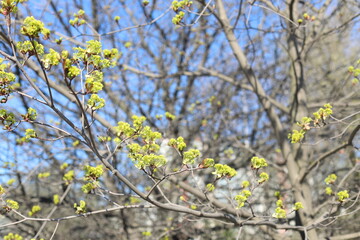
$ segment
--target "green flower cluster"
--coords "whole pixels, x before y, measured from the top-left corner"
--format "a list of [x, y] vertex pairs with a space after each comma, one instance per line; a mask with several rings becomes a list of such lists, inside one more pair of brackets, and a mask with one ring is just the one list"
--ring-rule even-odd
[[156, 155], [160, 148], [158, 144], [152, 143], [147, 144], [143, 146], [141, 146], [137, 143], [133, 143], [133, 144], [128, 145], [129, 153], [128, 155], [130, 159], [134, 162], [135, 166], [139, 169], [144, 169], [148, 167], [152, 168], [153, 169], [164, 166], [167, 162], [165, 157], [162, 155]]
[[5, 235], [3, 239], [6, 240], [23, 240], [23, 237], [17, 234], [11, 233], [7, 234], [6, 237]]
[[19, 208], [19, 206], [18, 202], [17, 202], [13, 200], [7, 199], [9, 200], [6, 200], [7, 207], [11, 209], [18, 210]]
[[70, 165], [68, 163], [64, 163], [60, 166], [60, 170], [64, 170]]
[[99, 166], [94, 167], [87, 165], [84, 167], [85, 175], [84, 180], [89, 181], [97, 180], [102, 176], [104, 172], [103, 167], [102, 165], [97, 165]]
[[343, 190], [345, 191], [341, 191], [337, 193], [338, 199], [339, 202], [343, 202], [350, 197], [347, 190]]
[[99, 166], [94, 167], [87, 165], [84, 167], [85, 175], [84, 180], [89, 182], [85, 184], [81, 187], [81, 188], [84, 193], [89, 193], [93, 190], [97, 188], [99, 185], [98, 179], [102, 176], [104, 172], [103, 167], [102, 165], [97, 165]]
[[75, 213], [76, 211], [76, 214], [81, 214], [86, 213], [86, 202], [82, 200], [80, 200], [79, 205], [76, 203], [74, 203], [74, 208], [76, 209]]
[[[298, 143], [302, 141], [305, 136], [306, 132], [310, 130], [311, 128], [315, 127], [320, 126], [320, 122], [321, 123], [325, 125], [325, 119], [329, 117], [333, 112], [332, 110], [332, 106], [330, 104], [326, 104], [325, 103], [324, 108], [320, 108], [318, 111], [313, 113], [314, 119], [313, 119], [309, 117], [303, 117], [301, 121], [296, 124], [302, 129], [298, 130], [292, 130], [292, 133], [288, 133], [288, 137], [291, 141], [291, 143]], [[313, 123], [313, 126], [311, 126], [311, 123]]]
[[260, 169], [260, 168], [268, 166], [268, 165], [265, 159], [264, 158], [260, 158], [255, 156], [256, 157], [252, 157], [251, 162], [251, 167], [254, 169]]
[[38, 38], [40, 33], [43, 34], [43, 38], [46, 39], [48, 39], [50, 35], [50, 30], [44, 27], [44, 23], [39, 20], [37, 20], [32, 16], [28, 17], [26, 17], [20, 30], [20, 33], [29, 37], [33, 39], [34, 38]]
[[280, 219], [286, 218], [286, 213], [285, 209], [281, 208], [282, 207], [277, 207], [275, 210], [275, 212], [272, 216], [272, 217]]
[[183, 163], [184, 165], [189, 164], [193, 164], [195, 163], [195, 159], [199, 157], [200, 155], [200, 151], [196, 149], [191, 149], [183, 153]]
[[168, 145], [177, 149], [180, 151], [183, 151], [186, 146], [187, 146], [185, 142], [184, 143], [184, 138], [180, 136], [176, 139], [172, 138], [169, 140]]
[[359, 83], [360, 71], [360, 67], [358, 67], [360, 65], [360, 59], [356, 62], [357, 66], [357, 67], [351, 66], [349, 66], [348, 71], [353, 77], [354, 75], [354, 78], [352, 80], [352, 84], [354, 85]]
[[34, 129], [26, 129], [25, 132], [25, 137], [28, 141], [30, 138], [36, 138], [37, 136], [37, 135]]
[[[73, 60], [75, 61], [82, 62], [86, 65], [91, 65], [93, 66], [95, 70], [99, 70], [115, 66], [117, 60], [120, 56], [117, 49], [113, 49], [109, 50], [106, 49], [102, 51], [102, 48], [101, 42], [94, 40], [89, 40], [91, 41], [87, 41], [87, 43], [86, 48], [76, 47], [72, 49], [76, 52], [73, 54]], [[103, 59], [101, 55], [103, 51], [103, 53], [105, 57]]]
[[[328, 175], [324, 181], [327, 185], [333, 185], [337, 179], [337, 175], [335, 174], [332, 174]], [[328, 195], [333, 195], [333, 192], [332, 187], [328, 186], [330, 187], [326, 187], [325, 189], [325, 193]]]
[[16, 138], [16, 143], [20, 145], [24, 143], [25, 143], [29, 142], [31, 138], [37, 138], [37, 135], [34, 129], [26, 129], [25, 132], [25, 136], [21, 138], [17, 139]]
[[215, 190], [215, 188], [214, 184], [209, 183], [209, 184], [206, 185], [206, 188], [208, 192], [211, 192]]
[[337, 175], [335, 174], [332, 174], [328, 175], [324, 181], [327, 185], [331, 184], [335, 184], [334, 183], [337, 179]]
[[247, 200], [251, 195], [252, 194], [251, 191], [247, 190], [242, 190], [242, 192], [240, 194], [236, 195], [234, 199], [236, 200], [238, 205], [237, 206], [236, 208], [239, 209], [245, 205], [245, 203]]
[[333, 113], [332, 108], [333, 107], [329, 104], [325, 104], [324, 107], [325, 108], [320, 108], [318, 111], [313, 113], [315, 119], [312, 121], [314, 121], [314, 125], [319, 125], [320, 121], [324, 123], [324, 120], [328, 117]]
[[75, 19], [70, 19], [69, 22], [72, 26], [77, 27], [82, 25], [86, 23], [85, 16], [85, 11], [81, 9], [78, 12], [73, 14], [74, 18]]
[[[276, 202], [277, 209], [276, 207], [275, 212], [272, 216], [272, 217], [280, 219], [286, 218], [286, 216], [287, 214], [282, 200], [280, 199], [281, 197], [278, 191], [276, 195], [277, 195], [278, 199]], [[304, 208], [301, 202], [297, 202], [293, 205], [292, 209], [295, 211], [297, 211]]]
[[39, 212], [40, 210], [41, 212], [41, 207], [39, 205], [36, 205], [32, 206], [31, 212], [30, 210], [28, 213], [28, 214], [30, 217]]
[[184, 18], [185, 14], [185, 12], [181, 11], [177, 13], [172, 19], [172, 23], [175, 25], [179, 25], [183, 18]]
[[293, 207], [293, 210], [298, 211], [299, 209], [303, 209], [304, 208], [301, 202], [296, 202]]
[[303, 15], [303, 19], [302, 18], [298, 19], [298, 23], [301, 24], [305, 21], [303, 20], [309, 21], [314, 21], [316, 19], [315, 16], [311, 16], [307, 13], [304, 13]]
[[17, 11], [17, 5], [18, 3], [22, 3], [28, 0], [7, 0], [5, 1], [1, 1], [1, 6], [0, 13], [6, 16], [10, 14], [11, 13], [16, 13]]
[[30, 107], [29, 109], [28, 107], [28, 110], [26, 114], [20, 116], [25, 120], [23, 121], [35, 121], [37, 117], [37, 114], [36, 110]]
[[38, 176], [39, 179], [46, 178], [47, 178], [52, 174], [49, 172], [42, 172], [44, 173], [39, 173]]
[[219, 164], [215, 164], [214, 166], [215, 170], [212, 174], [216, 175], [216, 178], [219, 179], [224, 177], [231, 178], [237, 175], [237, 174], [236, 170], [227, 165]]
[[261, 172], [263, 173], [260, 173], [259, 177], [260, 179], [258, 181], [259, 184], [263, 183], [269, 180], [269, 175], [265, 172]]
[[3, 130], [11, 130], [11, 126], [15, 123], [15, 115], [13, 113], [9, 112], [8, 111], [4, 109], [0, 109], [0, 121], [4, 126]]
[[31, 41], [17, 42], [16, 46], [19, 52], [25, 55], [32, 56], [36, 55], [41, 56], [44, 54], [44, 46], [36, 41], [34, 40]]
[[1, 195], [5, 193], [5, 189], [0, 185], [0, 195]]
[[97, 95], [98, 94], [92, 94], [90, 98], [91, 99], [88, 99], [87, 105], [93, 110], [97, 110], [104, 107], [105, 105], [105, 100]]
[[68, 185], [73, 181], [75, 176], [75, 172], [72, 170], [68, 171], [68, 172], [64, 174], [63, 179], [64, 180], [66, 185]]
[[56, 195], [53, 195], [53, 203], [56, 205], [60, 203], [60, 198], [58, 194], [54, 194]]
[[215, 163], [214, 159], [210, 158], [207, 158], [203, 159], [203, 160], [199, 166], [199, 167], [203, 168], [207, 168], [212, 167], [216, 164]]
[[180, 9], [178, 8], [182, 8], [184, 9], [186, 7], [192, 7], [190, 6], [194, 3], [193, 2], [188, 0], [176, 1], [176, 0], [172, 2], [172, 9], [176, 12]]
[[193, 2], [188, 0], [176, 1], [176, 0], [172, 2], [172, 9], [173, 9], [175, 13], [178, 13], [173, 17], [172, 22], [175, 25], [179, 25], [183, 18], [184, 18], [185, 14], [185, 12], [183, 11], [179, 11], [179, 9], [183, 9], [191, 7], [191, 6], [193, 3]]
[[169, 120], [175, 120], [176, 116], [168, 112], [165, 112], [165, 117]]
[[16, 88], [16, 84], [12, 84], [15, 80], [15, 76], [13, 73], [9, 72], [6, 71], [6, 69], [10, 67], [10, 64], [7, 64], [3, 63], [4, 59], [0, 58], [0, 96], [4, 96], [6, 97], [1, 100], [1, 103], [5, 103], [7, 100], [7, 98], [12, 91], [12, 90]]
[[52, 66], [55, 66], [59, 64], [61, 58], [59, 53], [54, 50], [51, 48], [50, 47], [49, 53], [44, 55], [42, 59], [41, 60], [45, 69], [50, 70]]

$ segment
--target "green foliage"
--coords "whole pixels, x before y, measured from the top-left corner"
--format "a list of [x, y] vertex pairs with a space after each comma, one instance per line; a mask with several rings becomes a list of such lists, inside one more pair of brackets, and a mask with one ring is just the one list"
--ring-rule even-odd
[[28, 212], [28, 214], [30, 217], [37, 213], [41, 210], [41, 207], [38, 205], [34, 205], [31, 210], [31, 211]]
[[325, 180], [324, 180], [327, 185], [331, 184], [335, 184], [334, 183], [337, 179], [337, 175], [335, 174], [330, 174], [330, 176], [329, 174]]
[[347, 190], [342, 190], [344, 191], [341, 191], [337, 193], [338, 199], [339, 202], [343, 202], [350, 197]]
[[214, 165], [215, 171], [212, 173], [219, 179], [224, 177], [231, 178], [238, 174], [237, 173], [235, 169], [232, 168], [227, 165], [220, 164], [216, 164]]
[[193, 164], [195, 163], [195, 159], [199, 157], [200, 155], [200, 151], [196, 149], [191, 149], [189, 150], [185, 152], [184, 151], [183, 158], [183, 163], [184, 165], [189, 164]]
[[103, 108], [105, 105], [105, 100], [97, 95], [98, 94], [92, 94], [90, 98], [87, 103], [88, 106], [93, 110], [97, 110]]
[[23, 237], [17, 234], [11, 233], [7, 234], [6, 237], [5, 235], [3, 239], [6, 240], [23, 240]]
[[74, 208], [76, 209], [75, 212], [77, 214], [82, 214], [86, 213], [86, 202], [82, 200], [80, 200], [79, 205], [76, 203], [74, 203]]
[[264, 158], [260, 158], [255, 156], [256, 157], [252, 157], [251, 162], [251, 167], [255, 169], [260, 169], [260, 168], [268, 166], [268, 165], [265, 159]]
[[43, 24], [40, 20], [36, 20], [33, 16], [29, 16], [31, 17], [26, 17], [20, 30], [20, 33], [29, 37], [33, 39], [34, 38], [38, 38], [40, 33], [43, 34], [44, 39], [48, 39], [50, 35], [50, 30], [44, 27], [44, 22]]
[[56, 195], [53, 195], [53, 203], [56, 205], [60, 203], [60, 198], [58, 194], [54, 194]]

